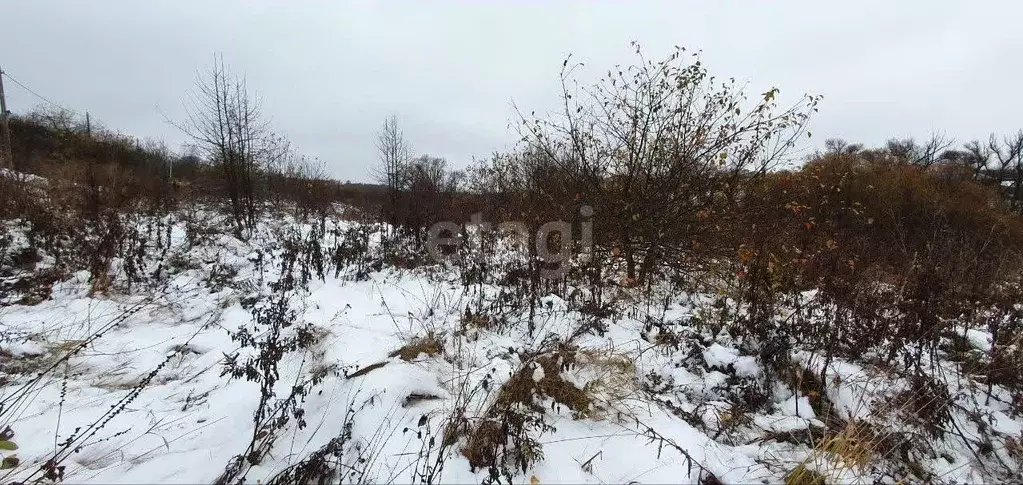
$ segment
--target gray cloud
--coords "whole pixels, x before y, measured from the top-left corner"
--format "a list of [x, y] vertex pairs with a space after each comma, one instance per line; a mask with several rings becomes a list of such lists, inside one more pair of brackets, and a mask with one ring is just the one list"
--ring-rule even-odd
[[[806, 91], [826, 95], [813, 125], [814, 144], [831, 135], [874, 144], [893, 136], [921, 136], [938, 129], [962, 140], [1023, 128], [1023, 101], [1016, 90], [1023, 73], [1023, 37], [1018, 33], [1023, 4], [1016, 2], [867, 1], [851, 2], [792, 1], [780, 2], [442, 2], [126, 1], [2, 0], [5, 42], [0, 47], [0, 66], [54, 102], [90, 113], [108, 126], [137, 136], [163, 138], [173, 147], [185, 140], [164, 118], [182, 119], [182, 103], [197, 73], [218, 53], [259, 92], [277, 130], [290, 137], [304, 153], [320, 158], [339, 179], [365, 180], [375, 159], [374, 133], [385, 116], [397, 113], [417, 152], [443, 156], [457, 166], [514, 144], [512, 101], [525, 110], [543, 111], [555, 107], [559, 63], [570, 51], [598, 76], [605, 67], [630, 60], [628, 41], [639, 40], [651, 56], [664, 54], [675, 44], [703, 50], [703, 59], [715, 75], [748, 80], [752, 93], [777, 85], [791, 99]], [[16, 86], [7, 88], [11, 109], [24, 112], [40, 102]]]

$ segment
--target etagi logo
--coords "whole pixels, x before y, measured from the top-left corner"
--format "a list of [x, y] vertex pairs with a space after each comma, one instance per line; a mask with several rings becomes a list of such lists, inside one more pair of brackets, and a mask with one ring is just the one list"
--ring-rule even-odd
[[[585, 205], [578, 210], [581, 217], [579, 240], [573, 238], [573, 224], [563, 220], [552, 221], [542, 224], [533, 236], [535, 244], [535, 255], [545, 264], [541, 265], [541, 278], [562, 278], [569, 269], [569, 262], [577, 250], [580, 260], [587, 261], [592, 255], [593, 248], [592, 219], [595, 212], [591, 206]], [[481, 213], [471, 215], [469, 224], [463, 225], [450, 221], [444, 221], [433, 224], [430, 228], [427, 243], [427, 249], [431, 257], [438, 261], [453, 258], [449, 250], [447, 255], [443, 248], [460, 248], [468, 238], [468, 243], [478, 249], [484, 234], [494, 231], [494, 225], [484, 219]], [[522, 221], [505, 221], [497, 224], [496, 228], [499, 233], [512, 237], [524, 245], [529, 243], [531, 234], [528, 225]], [[472, 230], [472, 234], [467, 230], [467, 238], [460, 237], [463, 228]]]

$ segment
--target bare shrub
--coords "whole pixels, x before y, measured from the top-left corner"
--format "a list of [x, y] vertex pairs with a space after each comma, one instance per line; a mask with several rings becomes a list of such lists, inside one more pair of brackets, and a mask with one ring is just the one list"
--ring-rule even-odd
[[240, 236], [245, 228], [253, 225], [255, 216], [257, 171], [273, 151], [267, 122], [262, 117], [259, 102], [250, 95], [245, 80], [232, 75], [225, 66], [222, 58], [216, 58], [213, 65], [205, 75], [197, 80], [195, 94], [187, 107], [188, 117], [185, 123], [179, 126], [195, 143], [207, 159], [212, 160], [221, 171], [224, 188], [234, 220], [236, 232]]
[[[606, 246], [620, 249], [628, 279], [641, 278], [661, 263], [673, 265], [683, 262], [697, 239], [706, 246], [715, 240], [711, 233], [736, 214], [734, 208], [744, 182], [774, 166], [805, 132], [806, 123], [820, 98], [808, 95], [787, 109], [778, 109], [778, 89], [772, 88], [751, 102], [735, 81], [722, 82], [710, 75], [699, 59], [679, 47], [662, 61], [648, 61], [634, 42], [637, 63], [627, 67], [616, 66], [591, 87], [580, 87], [574, 76], [579, 65], [566, 60], [561, 74], [563, 110], [558, 116], [544, 119], [524, 116], [521, 130], [527, 147], [519, 160], [528, 176], [539, 184], [529, 192], [545, 203], [566, 209], [577, 199], [592, 205], [600, 216], [593, 230]], [[498, 178], [511, 171], [498, 167]]]

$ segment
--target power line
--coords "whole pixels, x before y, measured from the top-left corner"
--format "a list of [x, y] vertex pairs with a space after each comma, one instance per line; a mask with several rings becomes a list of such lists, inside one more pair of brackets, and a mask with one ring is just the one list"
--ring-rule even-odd
[[3, 71], [0, 75], [2, 75], [23, 89], [45, 102], [55, 107], [75, 114], [79, 114], [77, 111], [60, 105], [41, 95], [13, 77], [7, 71]]

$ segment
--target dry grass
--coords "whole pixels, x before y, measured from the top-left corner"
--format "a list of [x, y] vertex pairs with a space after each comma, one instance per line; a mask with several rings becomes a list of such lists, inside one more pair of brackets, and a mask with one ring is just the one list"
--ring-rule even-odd
[[471, 329], [482, 330], [489, 330], [494, 328], [494, 322], [489, 315], [483, 313], [475, 314], [468, 312], [462, 315], [460, 321], [461, 327], [459, 331], [461, 334]]
[[827, 483], [824, 476], [817, 472], [808, 468], [805, 463], [801, 463], [791, 472], [785, 477], [784, 485], [826, 485]]
[[467, 442], [460, 450], [470, 463], [473, 470], [498, 468], [507, 473], [513, 468], [525, 473], [531, 465], [543, 460], [542, 444], [528, 434], [532, 423], [529, 416], [509, 411], [499, 418], [487, 418], [479, 421], [469, 432]]
[[538, 430], [542, 433], [548, 428], [544, 420], [548, 409], [541, 401], [547, 398], [571, 410], [573, 417], [580, 419], [590, 417], [593, 407], [593, 398], [589, 388], [581, 388], [564, 378], [562, 372], [576, 364], [577, 350], [560, 344], [558, 350], [537, 355], [525, 362], [496, 392], [496, 396], [483, 417], [470, 426], [466, 420], [452, 420], [445, 430], [444, 443], [452, 444], [465, 435], [465, 443], [460, 450], [474, 469], [482, 469], [496, 466], [500, 468], [515, 467], [525, 472], [529, 465], [542, 459], [542, 445], [531, 435]]
[[840, 432], [825, 439], [817, 445], [816, 450], [828, 453], [840, 459], [843, 464], [849, 467], [862, 467], [869, 463], [879, 449], [882, 442], [872, 428], [865, 424], [860, 424], [855, 421], [849, 421], [845, 428]]
[[403, 402], [402, 406], [406, 408], [410, 407], [422, 402], [441, 399], [441, 397], [434, 394], [422, 393], [413, 392], [406, 397]]
[[[500, 388], [493, 409], [503, 409], [518, 404], [539, 413], [544, 413], [546, 408], [534, 401], [536, 397], [546, 397], [569, 408], [576, 418], [587, 417], [590, 412], [592, 400], [590, 395], [587, 391], [564, 379], [560, 372], [575, 363], [575, 351], [562, 350], [554, 353], [537, 357], [532, 363], [523, 366]], [[533, 377], [539, 372], [544, 376], [538, 380]]]
[[[912, 450], [920, 439], [926, 440], [926, 436], [910, 436], [899, 430], [897, 426], [885, 425], [886, 419], [894, 419], [898, 422], [905, 422], [907, 413], [929, 413], [936, 406], [947, 406], [947, 397], [925, 393], [912, 401], [904, 401], [902, 393], [887, 399], [868, 404], [866, 396], [862, 397], [859, 405], [869, 408], [871, 419], [842, 419], [834, 413], [828, 414], [824, 420], [826, 427], [819, 432], [808, 432], [810, 455], [786, 477], [786, 483], [799, 484], [814, 484], [848, 480], [852, 477], [860, 477], [881, 461], [891, 459], [904, 465], [902, 472], [921, 480], [928, 480], [928, 476], [917, 463], [911, 460]], [[825, 409], [832, 409], [824, 398]], [[911, 389], [920, 385], [910, 382]], [[809, 386], [814, 387], [812, 379]]]
[[781, 376], [790, 389], [799, 395], [806, 396], [816, 417], [828, 424], [844, 424], [843, 420], [836, 415], [833, 403], [828, 399], [824, 384], [819, 374], [795, 363], [791, 363], [785, 367], [789, 370]]
[[351, 374], [347, 378], [351, 379], [363, 376], [371, 372], [380, 368], [384, 367], [387, 363], [386, 361], [382, 361], [366, 366]]
[[592, 408], [589, 418], [615, 417], [619, 419], [633, 416], [630, 404], [640, 392], [635, 361], [628, 355], [615, 353], [613, 349], [582, 349], [576, 354], [579, 367], [589, 379], [585, 389], [591, 397]]
[[468, 460], [473, 469], [480, 469], [490, 466], [498, 461], [498, 452], [506, 444], [506, 434], [500, 422], [494, 419], [485, 419], [477, 423], [469, 433], [466, 445], [461, 448], [461, 452]]
[[84, 342], [80, 340], [67, 340], [59, 342], [44, 344], [44, 351], [37, 354], [27, 354], [16, 356], [6, 350], [0, 349], [0, 373], [10, 375], [22, 375], [27, 376], [39, 373], [52, 365], [59, 360], [66, 357]]
[[407, 362], [410, 362], [422, 354], [432, 357], [442, 354], [444, 351], [443, 343], [439, 337], [432, 333], [422, 337], [414, 338], [411, 342], [400, 348], [390, 353], [389, 357], [397, 357]]

